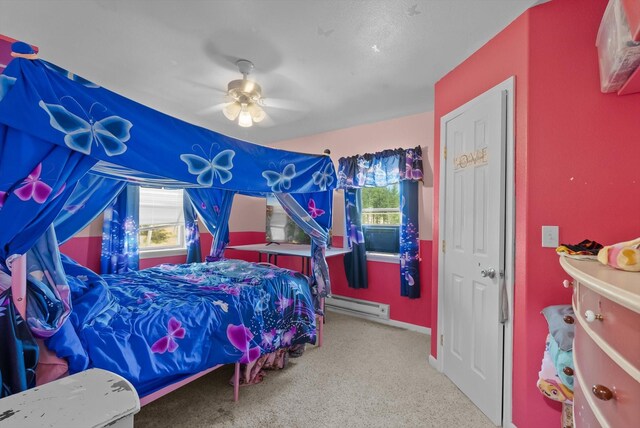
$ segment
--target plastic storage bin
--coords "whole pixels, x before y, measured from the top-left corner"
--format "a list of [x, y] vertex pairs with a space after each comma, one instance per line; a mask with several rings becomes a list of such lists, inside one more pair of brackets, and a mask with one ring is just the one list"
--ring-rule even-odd
[[610, 0], [603, 17], [597, 36], [596, 45], [598, 50], [601, 90], [606, 93], [618, 91], [640, 64], [640, 42], [633, 41], [623, 8], [620, 0]]

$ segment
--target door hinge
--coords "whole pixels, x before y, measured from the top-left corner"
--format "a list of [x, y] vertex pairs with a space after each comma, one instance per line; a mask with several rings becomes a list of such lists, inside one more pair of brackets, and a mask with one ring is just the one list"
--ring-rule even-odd
[[443, 154], [445, 161], [447, 158], [447, 147], [445, 146], [443, 150]]
[[446, 241], [444, 240], [442, 240], [442, 252], [445, 253], [446, 251]]
[[442, 333], [440, 336], [440, 345], [442, 346], [444, 345], [444, 341]]

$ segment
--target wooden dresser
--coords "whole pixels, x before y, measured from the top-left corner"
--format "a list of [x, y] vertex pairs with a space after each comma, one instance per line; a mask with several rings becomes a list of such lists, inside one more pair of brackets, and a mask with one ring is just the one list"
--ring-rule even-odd
[[573, 278], [573, 282], [565, 281], [565, 286], [574, 285], [573, 306], [576, 317], [573, 353], [574, 363], [574, 419], [576, 428], [591, 427], [640, 427], [640, 273], [619, 271], [591, 260], [586, 261], [560, 257], [560, 265]]

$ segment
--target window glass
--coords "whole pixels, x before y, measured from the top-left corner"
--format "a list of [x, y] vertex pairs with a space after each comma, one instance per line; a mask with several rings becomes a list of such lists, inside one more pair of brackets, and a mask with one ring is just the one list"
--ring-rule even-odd
[[399, 253], [399, 234], [401, 221], [399, 203], [399, 189], [398, 184], [383, 187], [362, 188], [362, 200], [363, 204], [362, 215], [362, 220], [363, 232], [365, 236], [365, 247], [367, 251], [389, 253]]
[[185, 248], [183, 204], [183, 189], [158, 189], [140, 187], [139, 244], [140, 250], [170, 249]]

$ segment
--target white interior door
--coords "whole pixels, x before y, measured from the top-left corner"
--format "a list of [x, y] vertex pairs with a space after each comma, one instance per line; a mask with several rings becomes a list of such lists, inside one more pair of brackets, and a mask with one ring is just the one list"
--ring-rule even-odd
[[502, 411], [503, 339], [504, 329], [501, 303], [504, 267], [506, 134], [506, 91], [493, 89], [457, 110], [461, 113], [445, 122], [445, 201], [444, 222], [443, 325], [443, 372], [497, 425], [501, 425]]

